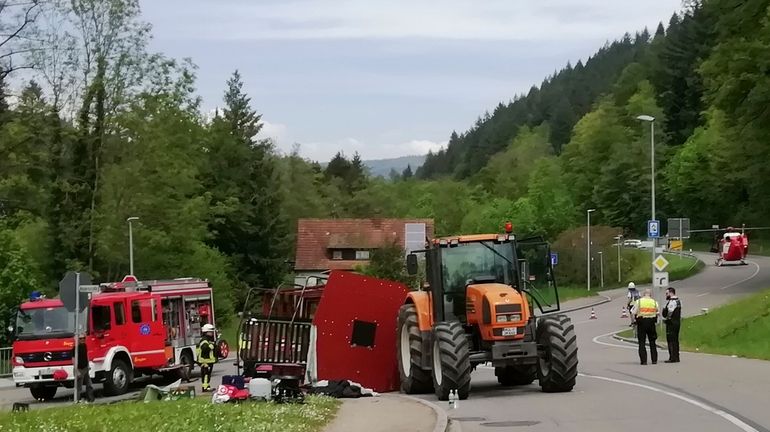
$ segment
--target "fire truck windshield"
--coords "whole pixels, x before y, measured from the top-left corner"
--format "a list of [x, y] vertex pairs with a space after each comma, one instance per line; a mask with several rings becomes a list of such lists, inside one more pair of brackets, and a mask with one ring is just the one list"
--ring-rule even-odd
[[16, 334], [17, 338], [22, 340], [43, 339], [50, 337], [70, 337], [74, 335], [74, 314], [70, 313], [63, 307], [59, 307], [27, 309], [18, 311], [16, 323]]

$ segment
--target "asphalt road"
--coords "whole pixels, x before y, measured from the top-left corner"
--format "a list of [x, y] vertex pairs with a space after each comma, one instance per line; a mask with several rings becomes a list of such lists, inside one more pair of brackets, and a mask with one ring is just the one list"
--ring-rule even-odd
[[[12, 384], [12, 380], [5, 379], [0, 381], [0, 410], [9, 410], [15, 402], [28, 403], [31, 409], [39, 409], [72, 403], [74, 390], [60, 387], [54, 399], [45, 403], [36, 401], [31, 395], [28, 388], [17, 388]], [[173, 383], [159, 376], [143, 377], [136, 380], [126, 394], [119, 396], [107, 397], [102, 394], [102, 384], [94, 384], [95, 394], [98, 403], [108, 403], [137, 398], [148, 383], [160, 386], [164, 386]], [[236, 368], [234, 364], [235, 356], [214, 365], [211, 383], [215, 385], [221, 382], [221, 375], [232, 375], [236, 373]], [[201, 383], [199, 374], [201, 368], [197, 367], [190, 382], [182, 384], [195, 386], [197, 394], [201, 392]]]
[[[471, 396], [448, 414], [460, 423], [464, 432], [499, 430], [557, 431], [602, 431], [647, 432], [656, 430], [709, 431], [770, 431], [770, 362], [683, 352], [679, 364], [664, 364], [668, 352], [659, 349], [659, 364], [640, 366], [636, 347], [616, 340], [609, 335], [616, 331], [628, 328], [629, 319], [620, 317], [626, 290], [606, 292], [614, 300], [594, 308], [598, 319], [590, 320], [590, 308], [570, 313], [578, 335], [579, 375], [575, 389], [571, 393], [553, 394], [542, 393], [537, 383], [517, 388], [503, 388], [497, 382], [492, 368], [480, 367], [473, 373]], [[700, 314], [703, 307], [713, 307], [770, 286], [770, 258], [752, 257], [748, 266], [714, 267], [711, 254], [702, 254], [707, 267], [699, 274], [689, 280], [672, 283], [682, 300], [685, 315]], [[436, 402], [435, 396], [425, 394], [424, 399]]]

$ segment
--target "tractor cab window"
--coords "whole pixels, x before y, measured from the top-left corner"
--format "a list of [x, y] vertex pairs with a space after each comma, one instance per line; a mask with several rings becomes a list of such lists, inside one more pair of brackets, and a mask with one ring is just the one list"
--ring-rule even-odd
[[513, 249], [511, 243], [497, 243], [489, 241], [486, 242], [462, 243], [457, 246], [442, 249], [442, 275], [445, 294], [460, 294], [465, 295], [465, 287], [476, 280], [492, 281], [509, 285], [515, 285], [514, 270], [511, 264], [514, 260]]

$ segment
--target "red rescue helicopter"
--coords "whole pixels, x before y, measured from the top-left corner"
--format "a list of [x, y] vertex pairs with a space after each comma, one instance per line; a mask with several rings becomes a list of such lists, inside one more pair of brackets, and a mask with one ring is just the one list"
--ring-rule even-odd
[[749, 241], [745, 231], [754, 230], [761, 230], [770, 229], [770, 227], [754, 227], [746, 228], [744, 224], [740, 230], [730, 227], [720, 229], [718, 227], [710, 229], [696, 230], [692, 230], [689, 232], [715, 232], [715, 234], [710, 251], [719, 255], [715, 262], [715, 266], [721, 266], [725, 263], [738, 263], [741, 265], [747, 265], [746, 258], [748, 254]]

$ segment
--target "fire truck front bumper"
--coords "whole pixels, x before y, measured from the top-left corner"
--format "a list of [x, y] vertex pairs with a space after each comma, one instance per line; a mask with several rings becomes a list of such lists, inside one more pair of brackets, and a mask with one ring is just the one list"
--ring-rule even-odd
[[[13, 379], [16, 385], [26, 387], [37, 384], [47, 384], [70, 385], [74, 382], [73, 366], [68, 366], [34, 367], [15, 366], [13, 369]], [[66, 378], [58, 380], [54, 378], [54, 373], [59, 370], [64, 370], [66, 373]], [[93, 376], [93, 372], [90, 374]]]

